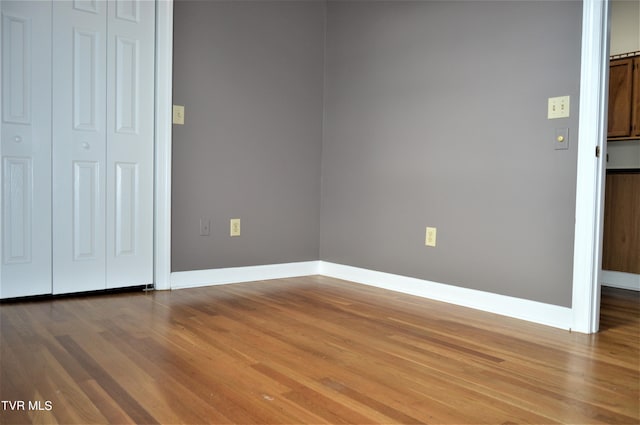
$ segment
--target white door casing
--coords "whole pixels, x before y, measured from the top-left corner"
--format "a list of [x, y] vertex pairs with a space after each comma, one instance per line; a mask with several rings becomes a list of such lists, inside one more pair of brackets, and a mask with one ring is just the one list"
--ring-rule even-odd
[[173, 0], [156, 1], [156, 50], [155, 73], [156, 77], [155, 96], [155, 110], [156, 114], [155, 131], [155, 193], [154, 216], [154, 279], [155, 289], [171, 290], [171, 207], [172, 115], [172, 94]]
[[[604, 176], [606, 151], [606, 131], [608, 84], [609, 21], [609, 0], [584, 0], [583, 8], [579, 131], [576, 186], [576, 212], [574, 246], [572, 308], [573, 322], [572, 329], [584, 333], [596, 333], [599, 327], [601, 258], [602, 246]], [[600, 149], [600, 156], [596, 157], [596, 149]]]
[[2, 213], [0, 255], [0, 298], [45, 294], [51, 292], [51, 84], [50, 76], [51, 68], [51, 4], [47, 2], [36, 2], [3, 1], [1, 5], [2, 49], [2, 114], [1, 147], [2, 193], [0, 200]]

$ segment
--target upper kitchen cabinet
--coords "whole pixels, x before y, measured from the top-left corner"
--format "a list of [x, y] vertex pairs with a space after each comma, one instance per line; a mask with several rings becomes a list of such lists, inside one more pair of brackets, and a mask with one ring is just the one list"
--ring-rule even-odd
[[636, 139], [640, 138], [640, 54], [632, 57], [627, 57], [619, 59], [612, 59], [610, 63], [609, 90], [608, 127], [607, 138], [614, 140], [621, 140]]

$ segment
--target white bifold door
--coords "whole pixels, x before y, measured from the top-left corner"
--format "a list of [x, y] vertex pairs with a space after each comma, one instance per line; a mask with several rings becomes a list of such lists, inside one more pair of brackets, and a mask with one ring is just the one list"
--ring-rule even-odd
[[50, 293], [58, 294], [148, 284], [152, 282], [153, 242], [153, 160], [155, 2], [147, 0], [91, 0], [59, 1], [2, 1], [2, 162], [3, 172], [1, 298]]
[[51, 43], [44, 41], [51, 38], [51, 7], [46, 3], [11, 1], [1, 1], [2, 94], [1, 151], [2, 159], [2, 202], [0, 282], [0, 297], [5, 298], [50, 293], [52, 269], [51, 254], [51, 122]]

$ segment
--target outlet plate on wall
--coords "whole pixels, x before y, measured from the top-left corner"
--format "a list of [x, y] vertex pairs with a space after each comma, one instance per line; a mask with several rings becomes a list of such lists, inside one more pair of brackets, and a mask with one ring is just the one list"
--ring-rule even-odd
[[184, 106], [180, 105], [173, 105], [173, 116], [172, 118], [173, 124], [182, 125], [184, 125], [184, 116], [185, 110]]
[[241, 232], [241, 220], [238, 218], [234, 219], [230, 219], [230, 236], [240, 236]]
[[426, 227], [425, 245], [427, 246], [434, 247], [436, 246], [436, 241], [437, 229], [434, 227]]

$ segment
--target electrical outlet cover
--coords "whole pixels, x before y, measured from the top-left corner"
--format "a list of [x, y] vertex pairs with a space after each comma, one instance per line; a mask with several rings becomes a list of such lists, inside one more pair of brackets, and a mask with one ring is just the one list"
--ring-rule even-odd
[[173, 105], [173, 124], [182, 125], [184, 125], [184, 116], [185, 110], [184, 106], [180, 105]]
[[238, 218], [234, 219], [230, 219], [230, 236], [240, 236], [241, 232], [241, 220]]
[[437, 229], [434, 227], [427, 227], [426, 230], [425, 244], [426, 246], [435, 247], [436, 245], [436, 241]]

